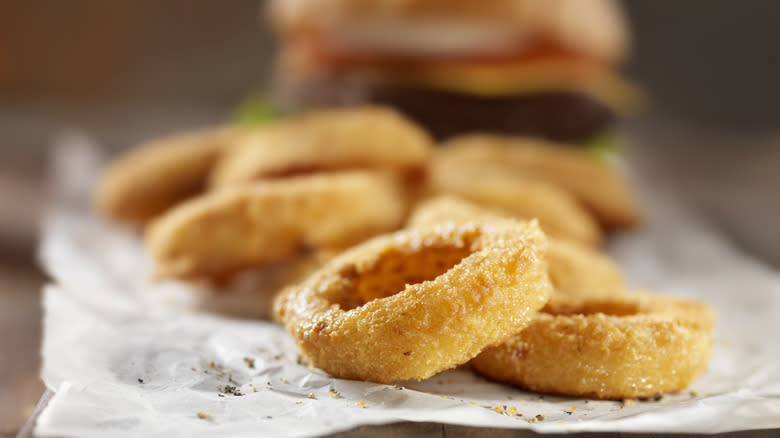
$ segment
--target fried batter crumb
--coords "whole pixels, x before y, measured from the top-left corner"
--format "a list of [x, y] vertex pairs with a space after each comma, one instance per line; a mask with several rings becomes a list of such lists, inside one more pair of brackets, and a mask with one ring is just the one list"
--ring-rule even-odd
[[210, 413], [207, 411], [201, 411], [197, 412], [197, 417], [200, 419], [206, 419], [210, 418]]
[[280, 379], [281, 382], [286, 384], [287, 382], [288, 384], [288, 380], [286, 378], [282, 377]]
[[355, 404], [363, 408], [366, 408], [366, 404], [364, 400], [362, 400], [359, 402]]
[[340, 396], [339, 392], [335, 390], [330, 390], [328, 394], [329, 397], [332, 398], [336, 398]]
[[316, 399], [315, 395], [312, 391], [312, 393], [309, 393], [308, 396], [309, 399]]
[[215, 363], [214, 361], [210, 361], [209, 360], [208, 365], [210, 368], [214, 368], [215, 367]]

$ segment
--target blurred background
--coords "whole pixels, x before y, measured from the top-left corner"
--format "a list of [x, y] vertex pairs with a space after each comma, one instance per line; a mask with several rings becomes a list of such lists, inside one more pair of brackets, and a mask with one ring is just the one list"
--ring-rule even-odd
[[[34, 252], [37, 220], [46, 199], [45, 181], [51, 144], [65, 132], [82, 132], [113, 154], [149, 137], [226, 120], [244, 96], [266, 87], [274, 47], [257, 0], [188, 0], [109, 2], [96, 0], [50, 1], [0, 1], [0, 333], [25, 333], [18, 337], [0, 336], [0, 432], [12, 430], [25, 420], [43, 389], [36, 376], [40, 317], [37, 292], [44, 278], [35, 268]], [[780, 210], [780, 40], [777, 36], [780, 2], [763, 0], [738, 3], [725, 0], [684, 0], [672, 3], [635, 1], [623, 2], [634, 32], [634, 52], [626, 68], [627, 76], [642, 85], [651, 103], [645, 112], [620, 125], [627, 142], [626, 155], [637, 181], [684, 200], [745, 250], [765, 262], [780, 267], [780, 233], [775, 229]]]

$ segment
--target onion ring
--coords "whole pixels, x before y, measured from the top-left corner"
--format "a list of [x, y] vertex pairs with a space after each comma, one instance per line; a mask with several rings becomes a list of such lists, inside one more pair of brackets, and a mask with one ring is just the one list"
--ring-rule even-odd
[[95, 200], [96, 208], [101, 214], [119, 221], [139, 225], [145, 224], [174, 205], [199, 193], [205, 189], [208, 176], [223, 150], [238, 139], [242, 132], [238, 127], [216, 127], [195, 132], [173, 135], [148, 142], [137, 147], [114, 161], [104, 173]]
[[603, 297], [554, 295], [544, 309], [533, 317], [529, 326], [505, 343], [485, 350], [472, 361], [473, 369], [492, 379], [517, 385], [535, 391], [565, 395], [613, 399], [650, 397], [661, 393], [685, 389], [692, 380], [705, 371], [712, 352], [712, 330], [715, 315], [702, 303], [643, 293]]
[[451, 139], [437, 150], [434, 157], [434, 165], [460, 177], [506, 174], [547, 182], [569, 192], [593, 213], [603, 225], [609, 228], [631, 227], [639, 223], [641, 214], [636, 201], [628, 190], [628, 184], [612, 165], [595, 159], [584, 151], [542, 140], [518, 137], [483, 135], [468, 135]]
[[156, 263], [156, 277], [224, 279], [245, 268], [282, 260], [297, 255], [300, 248], [343, 248], [380, 233], [392, 230], [400, 224], [405, 209], [397, 182], [386, 175], [369, 172], [343, 172], [339, 173], [293, 177], [215, 191], [177, 206], [153, 224], [146, 236], [147, 245]]
[[366, 106], [353, 108], [311, 111], [285, 119], [264, 129], [254, 131], [228, 152], [218, 164], [211, 177], [212, 188], [246, 183], [254, 180], [325, 171], [353, 169], [382, 169], [391, 171], [411, 178], [421, 175], [432, 149], [432, 139], [424, 130], [394, 110], [385, 107]]
[[429, 183], [433, 194], [452, 194], [485, 207], [496, 208], [517, 218], [527, 220], [537, 218], [545, 232], [552, 237], [569, 239], [591, 246], [600, 245], [602, 238], [601, 229], [593, 216], [579, 204], [575, 198], [566, 191], [548, 183], [505, 173], [479, 174], [473, 167], [465, 168], [442, 166], [440, 161], [435, 160], [430, 164]]
[[486, 347], [501, 342], [525, 326], [534, 312], [543, 306], [551, 291], [544, 261], [546, 239], [536, 223], [525, 224], [512, 220], [496, 219], [491, 221], [418, 229], [407, 229], [366, 242], [340, 255], [303, 283], [280, 295], [275, 307], [277, 317], [294, 337], [305, 357], [311, 364], [337, 377], [385, 383], [401, 380], [425, 378], [468, 361]]
[[[596, 295], [622, 293], [625, 287], [622, 272], [615, 262], [607, 256], [586, 246], [560, 239], [550, 238], [547, 258], [549, 275], [556, 292]], [[473, 221], [494, 217], [509, 217], [500, 211], [484, 208], [452, 196], [443, 196], [425, 200], [415, 208], [407, 222], [408, 227], [425, 227], [440, 223]]]

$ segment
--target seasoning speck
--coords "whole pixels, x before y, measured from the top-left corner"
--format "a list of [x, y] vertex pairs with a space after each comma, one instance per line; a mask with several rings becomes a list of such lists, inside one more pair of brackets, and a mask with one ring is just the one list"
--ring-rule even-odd
[[694, 391], [690, 391], [690, 396], [693, 397], [698, 397], [698, 392]]
[[137, 379], [138, 383], [143, 384], [144, 384], [144, 380], [141, 378], [139, 378]]
[[254, 369], [255, 367], [255, 359], [253, 358], [248, 357], [244, 357], [244, 359], [243, 359], [246, 364], [250, 369]]
[[545, 420], [545, 416], [541, 414], [539, 414], [534, 417], [535, 418], [537, 419], [535, 420], [541, 421]]
[[197, 417], [200, 419], [207, 419], [210, 417], [210, 413], [207, 411], [201, 411], [197, 413]]

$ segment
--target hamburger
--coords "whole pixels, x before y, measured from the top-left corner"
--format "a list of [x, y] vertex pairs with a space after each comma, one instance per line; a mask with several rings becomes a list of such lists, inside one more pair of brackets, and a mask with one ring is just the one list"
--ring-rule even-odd
[[428, 128], [439, 139], [475, 131], [541, 137], [561, 142], [585, 144], [608, 133], [617, 116], [634, 106], [636, 92], [615, 72], [629, 52], [629, 35], [622, 11], [614, 0], [270, 0], [268, 12], [282, 43], [276, 66], [274, 102], [285, 110], [373, 103], [394, 106]]

